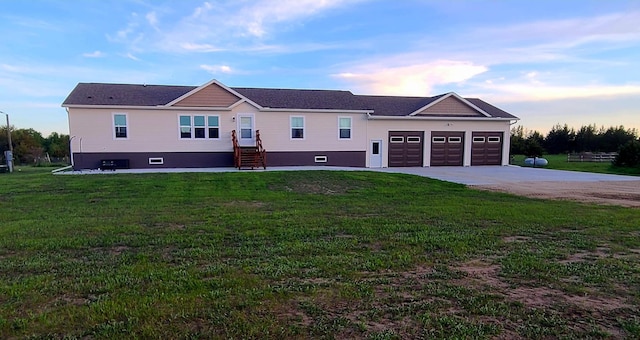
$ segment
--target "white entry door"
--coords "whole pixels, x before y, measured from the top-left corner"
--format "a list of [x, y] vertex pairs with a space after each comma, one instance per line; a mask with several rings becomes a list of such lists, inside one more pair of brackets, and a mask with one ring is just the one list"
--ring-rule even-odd
[[254, 124], [254, 115], [248, 114], [239, 114], [238, 117], [238, 123], [237, 121], [238, 126], [239, 134], [238, 134], [240, 146], [255, 146], [256, 144]]
[[380, 140], [372, 140], [371, 142], [370, 153], [370, 167], [373, 168], [378, 168], [382, 167], [382, 141]]

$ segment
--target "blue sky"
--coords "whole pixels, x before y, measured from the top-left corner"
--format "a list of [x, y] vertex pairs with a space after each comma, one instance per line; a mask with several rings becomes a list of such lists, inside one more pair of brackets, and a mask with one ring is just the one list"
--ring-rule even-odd
[[427, 96], [451, 92], [467, 97], [479, 97], [521, 118], [519, 124], [528, 129], [545, 132], [558, 122], [577, 128], [583, 125], [618, 126], [640, 129], [640, 1], [604, 0], [521, 1], [339, 0], [228, 0], [193, 1], [119, 0], [115, 1], [81, 0], [0, 0], [0, 110], [8, 113], [15, 128], [33, 128], [47, 135], [52, 131], [68, 133], [66, 111], [59, 106], [78, 82], [96, 82], [180, 85], [201, 85], [214, 78], [229, 86], [331, 89], [350, 90], [357, 94], [381, 94]]

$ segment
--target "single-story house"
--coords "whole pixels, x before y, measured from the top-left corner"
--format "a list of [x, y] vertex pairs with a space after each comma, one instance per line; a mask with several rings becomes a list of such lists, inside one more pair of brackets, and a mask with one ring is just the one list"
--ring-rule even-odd
[[480, 99], [461, 97], [453, 92], [431, 97], [415, 97], [356, 95], [349, 91], [227, 87], [215, 79], [201, 86], [186, 86], [80, 83], [71, 92], [62, 105], [68, 113], [73, 169], [93, 169], [103, 167], [157, 168], [224, 167], [238, 166], [238, 150], [246, 146], [263, 152], [269, 166], [325, 165], [359, 167], [405, 167], [507, 165], [509, 160], [510, 125], [518, 118]]

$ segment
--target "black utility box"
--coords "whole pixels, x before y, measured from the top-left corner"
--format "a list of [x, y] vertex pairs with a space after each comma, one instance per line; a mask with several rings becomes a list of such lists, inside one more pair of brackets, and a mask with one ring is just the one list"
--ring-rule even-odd
[[127, 159], [111, 159], [109, 160], [101, 160], [101, 164], [100, 169], [103, 170], [129, 169], [129, 160]]

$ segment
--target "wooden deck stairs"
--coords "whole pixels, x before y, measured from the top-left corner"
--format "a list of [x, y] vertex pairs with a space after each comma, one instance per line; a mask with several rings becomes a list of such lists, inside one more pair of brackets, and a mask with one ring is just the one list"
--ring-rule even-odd
[[232, 136], [234, 155], [234, 166], [240, 170], [243, 169], [253, 169], [262, 167], [266, 170], [266, 150], [263, 148], [259, 130], [256, 130], [256, 146], [239, 146], [237, 135], [235, 130], [232, 131]]

